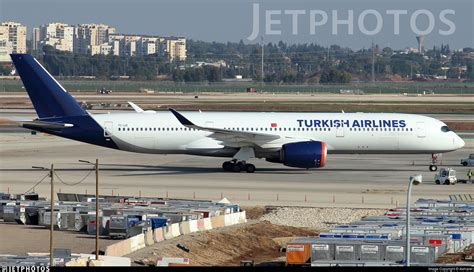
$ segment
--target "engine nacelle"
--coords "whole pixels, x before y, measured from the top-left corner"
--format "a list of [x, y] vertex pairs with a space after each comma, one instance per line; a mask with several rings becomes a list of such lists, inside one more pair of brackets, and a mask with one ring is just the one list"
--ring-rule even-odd
[[307, 141], [305, 142], [300, 142], [284, 144], [282, 147], [280, 155], [280, 159], [283, 164], [287, 166], [301, 168], [319, 168], [324, 167], [327, 154], [327, 150], [325, 142], [315, 141]]

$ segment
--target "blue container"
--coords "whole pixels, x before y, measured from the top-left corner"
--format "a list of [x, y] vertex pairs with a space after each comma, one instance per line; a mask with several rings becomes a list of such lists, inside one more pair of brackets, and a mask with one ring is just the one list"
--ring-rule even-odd
[[150, 217], [149, 220], [151, 224], [152, 229], [160, 228], [167, 225], [168, 219], [169, 218], [159, 217]]
[[455, 239], [460, 240], [461, 238], [461, 234], [455, 233], [453, 233], [452, 235], [451, 233], [452, 239]]

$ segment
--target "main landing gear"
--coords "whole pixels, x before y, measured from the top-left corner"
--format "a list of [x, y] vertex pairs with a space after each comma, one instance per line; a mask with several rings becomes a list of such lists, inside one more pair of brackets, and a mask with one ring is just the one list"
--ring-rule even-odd
[[437, 171], [437, 163], [438, 157], [442, 154], [432, 154], [432, 161], [430, 165], [429, 166], [429, 170], [432, 172]]
[[244, 171], [248, 173], [252, 173], [255, 172], [256, 169], [254, 165], [253, 164], [249, 164], [244, 161], [241, 161], [233, 160], [231, 161], [227, 161], [223, 163], [222, 167], [225, 171], [232, 172], [239, 172]]

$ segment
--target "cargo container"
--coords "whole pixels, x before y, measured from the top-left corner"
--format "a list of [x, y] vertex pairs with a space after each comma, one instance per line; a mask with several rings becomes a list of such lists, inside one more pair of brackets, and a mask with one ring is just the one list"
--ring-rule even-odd
[[4, 222], [15, 222], [15, 207], [16, 203], [14, 202], [8, 202], [3, 208], [3, 218]]
[[434, 246], [411, 246], [411, 262], [414, 263], [425, 264], [429, 264], [434, 263], [438, 256], [438, 247]]
[[109, 233], [109, 237], [113, 239], [125, 239], [138, 234], [142, 232], [143, 223], [142, 225], [139, 224], [143, 222], [140, 215], [112, 215], [110, 218]]
[[386, 245], [386, 241], [378, 241], [374, 242], [364, 241], [359, 246], [359, 251], [358, 249], [359, 254], [358, 259], [362, 261], [378, 261], [376, 262], [384, 261], [384, 257]]
[[314, 237], [306, 237], [304, 238], [298, 238], [291, 241], [287, 243], [286, 250], [286, 259], [288, 265], [305, 265], [311, 263], [311, 252], [312, 246], [318, 239]]
[[311, 246], [311, 260], [312, 262], [317, 261], [325, 261], [334, 260], [334, 245], [333, 241], [318, 239]]
[[22, 204], [20, 204], [14, 206], [14, 215], [15, 219], [14, 219], [18, 224], [22, 224], [22, 225], [26, 224], [26, 206]]
[[384, 260], [389, 262], [400, 263], [404, 261], [406, 253], [405, 252], [405, 245], [406, 245], [405, 241], [388, 241], [386, 246], [385, 247], [385, 253]]
[[[96, 218], [95, 214], [90, 214], [88, 215], [87, 224], [87, 233], [91, 235], [95, 235], [96, 233]], [[109, 217], [107, 217], [99, 216], [99, 220], [100, 224], [99, 225], [100, 229], [99, 230], [99, 235], [108, 235], [109, 233], [109, 227], [107, 223], [109, 221]]]

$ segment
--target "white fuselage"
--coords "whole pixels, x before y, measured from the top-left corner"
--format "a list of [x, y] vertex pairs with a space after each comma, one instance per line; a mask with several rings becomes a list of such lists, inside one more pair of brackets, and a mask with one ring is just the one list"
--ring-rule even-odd
[[104, 133], [114, 141], [121, 150], [144, 153], [169, 154], [185, 154], [232, 157], [240, 147], [253, 146], [255, 150], [255, 157], [265, 157], [268, 152], [279, 150], [283, 144], [294, 142], [313, 140], [325, 142], [329, 153], [365, 154], [372, 153], [402, 153], [406, 154], [425, 153], [441, 153], [455, 150], [464, 147], [464, 141], [452, 131], [443, 131], [442, 127], [446, 126], [443, 122], [426, 116], [406, 114], [368, 113], [277, 113], [255, 112], [183, 112], [183, 115], [197, 125], [236, 131], [244, 131], [282, 136], [279, 139], [257, 145], [248, 143], [236, 143], [216, 140], [211, 137], [212, 132], [191, 129], [184, 126], [169, 112], [143, 113], [120, 113], [91, 115], [98, 124], [104, 128]]

